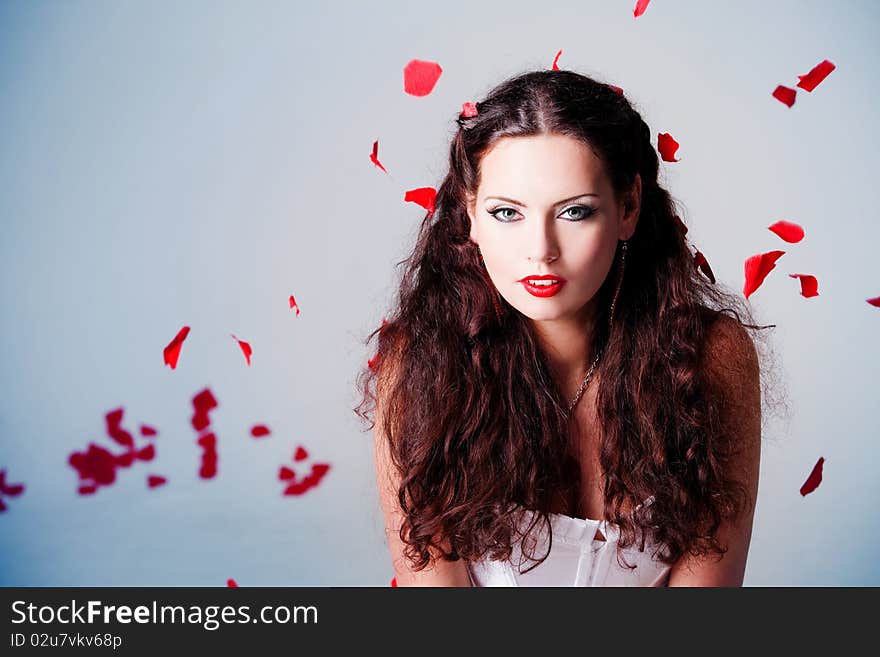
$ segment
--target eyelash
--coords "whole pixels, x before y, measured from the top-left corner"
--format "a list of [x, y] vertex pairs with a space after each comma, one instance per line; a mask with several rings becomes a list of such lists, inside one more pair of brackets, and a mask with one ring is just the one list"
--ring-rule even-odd
[[[586, 220], [596, 214], [597, 210], [589, 206], [581, 205], [570, 206], [570, 207], [563, 211], [563, 213], [575, 209], [580, 209], [585, 211], [586, 215], [573, 221], [578, 222]], [[502, 206], [489, 211], [487, 212], [501, 223], [513, 223], [513, 220], [507, 220], [501, 219], [497, 216], [499, 212], [506, 210], [513, 210], [513, 208]]]

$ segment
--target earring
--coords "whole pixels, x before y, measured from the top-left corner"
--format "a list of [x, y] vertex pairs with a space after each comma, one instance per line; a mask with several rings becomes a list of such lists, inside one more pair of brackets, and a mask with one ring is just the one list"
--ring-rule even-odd
[[481, 251], [478, 248], [479, 259], [482, 267], [483, 273], [492, 291], [492, 301], [496, 317], [499, 325], [502, 323], [502, 319], [503, 311], [498, 300], [499, 293], [492, 282], [484, 262]]
[[627, 248], [627, 240], [623, 240], [622, 243], [620, 264], [618, 273], [616, 289], [611, 304], [609, 318], [609, 335], [612, 328], [615, 306], [620, 290], [623, 278]]

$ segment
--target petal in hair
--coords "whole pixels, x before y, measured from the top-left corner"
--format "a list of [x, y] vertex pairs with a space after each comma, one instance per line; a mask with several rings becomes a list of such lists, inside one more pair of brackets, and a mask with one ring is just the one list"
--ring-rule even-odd
[[817, 86], [836, 68], [835, 65], [826, 59], [821, 62], [805, 75], [799, 75], [798, 87], [810, 92]]
[[789, 107], [792, 107], [795, 102], [796, 94], [796, 90], [780, 85], [772, 92], [772, 96]]
[[607, 86], [618, 94], [622, 96], [624, 95], [624, 91], [621, 87], [609, 84]]
[[805, 234], [804, 229], [798, 224], [786, 221], [778, 221], [767, 228], [773, 232], [786, 242], [792, 243], [796, 243], [802, 240]]
[[818, 286], [817, 280], [814, 276], [806, 274], [788, 274], [792, 278], [799, 278], [801, 285], [801, 295], [807, 298], [818, 296], [819, 294], [817, 290]]
[[709, 264], [703, 253], [697, 249], [694, 259], [695, 266], [715, 285], [716, 280]]
[[658, 149], [664, 161], [673, 162], [677, 162], [681, 159], [675, 159], [675, 155], [680, 145], [669, 133], [658, 133]]
[[407, 94], [420, 97], [430, 94], [439, 78], [442, 73], [442, 69], [440, 65], [435, 62], [413, 59], [404, 68], [404, 89]]
[[552, 70], [560, 70], [558, 65], [558, 61], [560, 56], [563, 50], [559, 50], [556, 54], [553, 61], [552, 66]]
[[470, 118], [478, 115], [478, 111], [474, 102], [463, 102], [462, 107], [461, 116]]
[[[378, 157], [378, 140], [373, 143], [372, 151], [370, 155], [370, 159], [373, 164], [383, 170], [387, 174], [388, 172], [379, 160]], [[291, 295], [291, 299], [293, 298]]]
[[164, 349], [163, 354], [165, 364], [171, 367], [171, 369], [176, 369], [181, 347], [183, 342], [186, 338], [190, 330], [190, 326], [184, 326]]
[[747, 299], [763, 282], [771, 270], [775, 268], [775, 262], [786, 252], [778, 250], [772, 251], [752, 256], [747, 259], [744, 266], [745, 280], [743, 292]]
[[233, 338], [237, 341], [246, 359], [248, 367], [251, 365], [251, 361], [252, 349], [248, 342], [243, 341], [239, 339], [233, 334], [231, 334]]
[[822, 480], [823, 474], [824, 457], [820, 457], [811, 472], [807, 479], [800, 489], [800, 495], [805, 496], [813, 491], [818, 487]]
[[431, 187], [423, 187], [406, 191], [405, 194], [404, 200], [408, 202], [413, 202], [425, 208], [429, 214], [433, 214], [436, 195], [436, 190]]

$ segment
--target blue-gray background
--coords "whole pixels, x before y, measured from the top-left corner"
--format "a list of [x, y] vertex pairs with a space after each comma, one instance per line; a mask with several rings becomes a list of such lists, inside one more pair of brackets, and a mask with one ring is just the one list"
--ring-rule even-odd
[[[550, 65], [561, 48], [560, 65], [623, 87], [653, 129], [680, 140], [679, 163], [662, 163], [663, 180], [682, 208], [692, 242], [706, 254], [720, 282], [741, 291], [745, 258], [773, 248], [788, 251], [751, 301], [759, 323], [776, 323], [775, 345], [790, 404], [790, 418], [766, 426], [758, 505], [745, 585], [880, 585], [880, 491], [876, 378], [879, 311], [864, 300], [880, 294], [876, 192], [878, 54], [876, 3], [800, 1], [722, 3], [655, 1], [641, 18], [633, 19], [634, 1], [377, 3], [40, 1], [0, 2], [0, 290], [3, 357], [0, 403], [0, 467], [28, 487], [0, 516], [0, 585], [222, 585], [232, 576], [241, 585], [388, 585], [392, 573], [375, 492], [370, 435], [354, 414], [354, 376], [370, 355], [360, 341], [379, 324], [398, 279], [393, 264], [407, 255], [424, 210], [402, 200], [405, 189], [439, 184], [460, 103], [478, 99], [505, 76]], [[67, 456], [93, 442], [108, 446], [103, 414], [121, 405], [129, 431], [145, 422], [159, 429], [157, 460], [121, 471], [117, 484], [81, 498]], [[211, 418], [218, 436], [219, 475], [212, 481], [200, 480], [190, 397], [207, 385], [220, 401]], [[283, 497], [276, 473], [299, 443], [332, 468], [320, 486], [299, 497]], [[403, 93], [402, 68], [412, 58], [438, 61], [444, 71], [432, 94], [418, 99]], [[790, 85], [826, 57], [839, 67], [812, 93], [800, 91], [791, 110], [769, 96], [777, 84]], [[162, 349], [184, 324], [192, 327], [175, 372], [162, 365]], [[765, 228], [781, 218], [805, 226], [806, 240], [789, 246]], [[806, 498], [798, 490], [820, 455], [826, 457], [824, 482]], [[790, 272], [817, 275], [820, 296], [805, 300]], [[254, 346], [253, 365], [248, 368], [230, 332]], [[257, 441], [247, 434], [254, 423], [267, 423], [274, 435]], [[389, 178], [368, 161], [375, 139]], [[169, 477], [165, 487], [146, 489], [148, 471]], [[292, 293], [302, 309], [297, 317], [286, 303]]]

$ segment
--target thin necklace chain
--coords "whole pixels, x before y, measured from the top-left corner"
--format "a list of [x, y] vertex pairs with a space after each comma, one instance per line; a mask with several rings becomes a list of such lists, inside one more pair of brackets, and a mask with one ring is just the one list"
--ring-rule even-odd
[[580, 387], [574, 399], [570, 404], [568, 408], [568, 414], [570, 415], [573, 409], [580, 399], [588, 383], [591, 378], [602, 352], [602, 349], [600, 349], [593, 361], [591, 366], [580, 386]]

